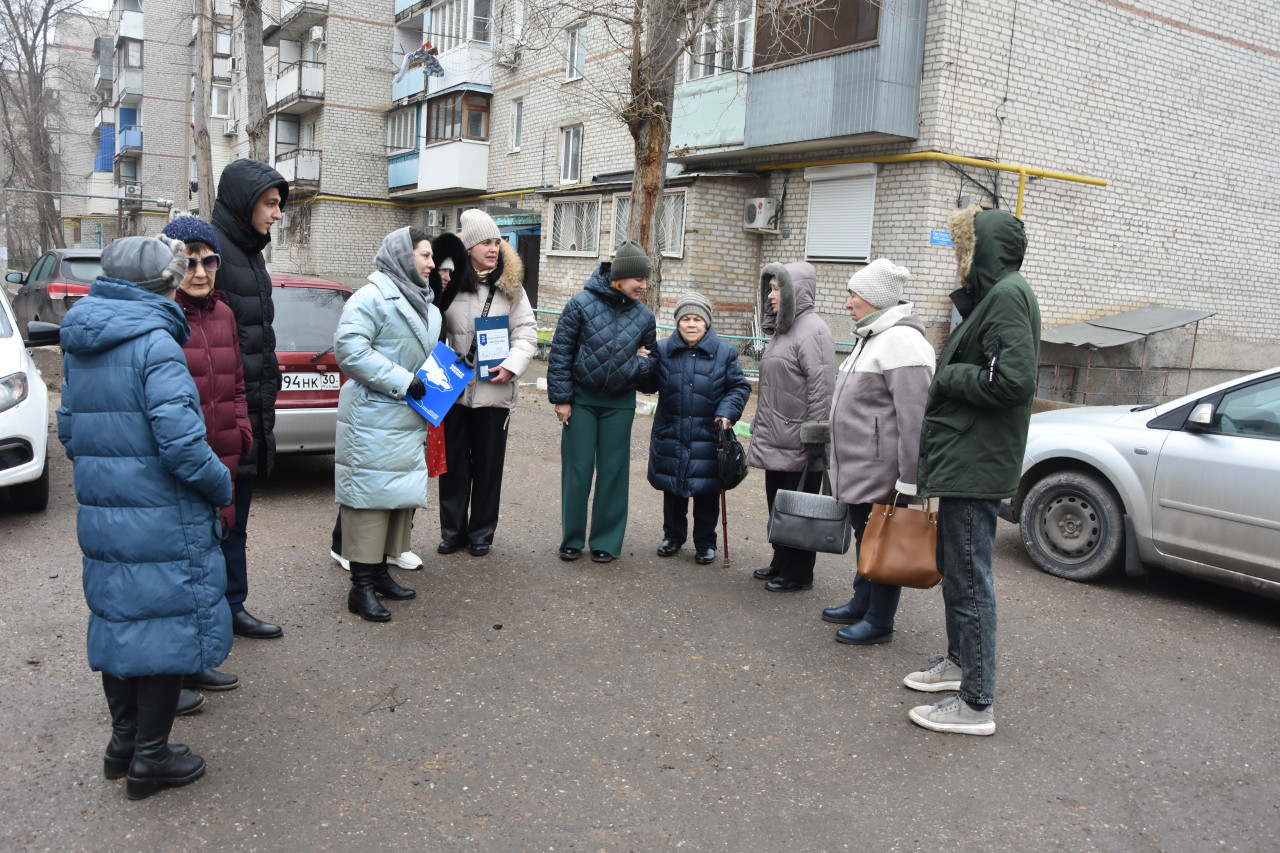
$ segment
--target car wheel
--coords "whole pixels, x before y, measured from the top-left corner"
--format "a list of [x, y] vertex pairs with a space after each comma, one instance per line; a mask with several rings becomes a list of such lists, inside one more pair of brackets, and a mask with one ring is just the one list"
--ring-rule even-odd
[[46, 454], [44, 467], [39, 478], [29, 482], [10, 486], [10, 500], [13, 507], [17, 510], [31, 512], [39, 512], [46, 509], [48, 502], [50, 486], [50, 472], [48, 458]]
[[1123, 554], [1124, 530], [1120, 501], [1110, 486], [1097, 476], [1077, 471], [1061, 471], [1044, 477], [1028, 491], [1021, 506], [1020, 525], [1023, 543], [1036, 566], [1049, 574], [1077, 581], [1095, 581], [1118, 569]]

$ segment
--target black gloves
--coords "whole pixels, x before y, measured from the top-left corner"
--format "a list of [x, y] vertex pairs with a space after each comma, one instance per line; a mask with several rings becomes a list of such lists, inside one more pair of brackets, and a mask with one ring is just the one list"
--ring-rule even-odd
[[415, 375], [412, 379], [407, 391], [408, 396], [415, 400], [420, 400], [425, 393], [425, 386], [421, 378]]

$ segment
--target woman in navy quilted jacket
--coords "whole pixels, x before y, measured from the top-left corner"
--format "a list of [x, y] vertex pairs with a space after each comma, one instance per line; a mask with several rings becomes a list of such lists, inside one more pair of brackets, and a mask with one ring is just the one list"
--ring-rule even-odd
[[718, 427], [730, 428], [739, 419], [750, 394], [750, 387], [741, 370], [736, 346], [720, 339], [711, 328], [711, 303], [699, 293], [681, 295], [674, 309], [677, 330], [658, 344], [652, 356], [652, 369], [639, 390], [659, 393], [659, 399], [651, 434], [648, 474], [649, 483], [663, 492], [663, 539], [656, 552], [661, 557], [675, 556], [688, 537], [688, 504], [693, 501], [693, 537], [696, 563], [704, 565], [714, 562], [719, 503]]
[[592, 561], [608, 564], [621, 550], [627, 518], [631, 429], [635, 412], [637, 383], [643, 381], [650, 368], [648, 354], [656, 345], [656, 323], [652, 311], [639, 300], [647, 288], [650, 266], [648, 256], [636, 241], [625, 241], [618, 247], [612, 262], [602, 262], [585, 284], [584, 290], [574, 295], [565, 306], [553, 338], [548, 367], [548, 396], [562, 425], [562, 535], [559, 557], [567, 561], [577, 560], [588, 541], [587, 504], [595, 480], [589, 541]]
[[184, 748], [167, 744], [185, 674], [213, 669], [227, 657], [232, 641], [231, 613], [225, 597], [227, 575], [219, 540], [222, 530], [219, 508], [231, 503], [231, 474], [208, 445], [198, 393], [181, 350], [190, 330], [172, 295], [188, 264], [178, 241], [175, 252], [156, 238], [133, 237], [114, 240], [102, 254], [103, 275], [67, 314], [60, 330], [64, 356], [61, 403], [57, 415], [59, 437], [73, 466], [85, 597], [90, 610], [87, 644], [90, 667], [100, 672], [112, 720], [112, 736], [104, 757], [104, 774], [111, 779], [127, 776], [127, 794], [132, 800], [149, 796], [160, 785], [186, 785], [205, 773], [205, 761]]
[[[184, 242], [187, 268], [175, 297], [190, 328], [191, 335], [183, 346], [188, 368], [198, 390], [208, 443], [231, 473], [234, 485], [240, 458], [252, 449], [253, 432], [247, 409], [243, 368], [236, 322], [224, 292], [215, 289], [216, 274], [220, 264], [219, 243], [211, 224], [192, 216], [182, 216], [167, 224], [162, 234]], [[229, 690], [238, 686], [238, 677], [229, 673], [211, 670], [187, 675], [185, 686], [209, 690]], [[234, 487], [233, 500], [221, 510], [224, 528], [228, 530], [235, 524]]]

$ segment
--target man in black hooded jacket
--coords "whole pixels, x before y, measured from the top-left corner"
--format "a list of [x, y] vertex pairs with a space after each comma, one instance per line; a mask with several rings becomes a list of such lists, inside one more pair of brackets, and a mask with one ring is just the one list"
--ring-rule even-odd
[[240, 460], [235, 485], [236, 521], [222, 545], [228, 572], [227, 593], [235, 635], [261, 639], [277, 638], [283, 635], [282, 627], [258, 619], [243, 608], [247, 595], [246, 526], [256, 478], [270, 475], [275, 455], [275, 403], [281, 380], [275, 352], [274, 317], [271, 282], [261, 251], [270, 243], [270, 227], [282, 218], [281, 209], [288, 197], [289, 185], [280, 173], [260, 161], [242, 158], [224, 167], [211, 222], [221, 245], [221, 262], [216, 287], [225, 293], [237, 323], [244, 374], [245, 394], [254, 437], [252, 450]]

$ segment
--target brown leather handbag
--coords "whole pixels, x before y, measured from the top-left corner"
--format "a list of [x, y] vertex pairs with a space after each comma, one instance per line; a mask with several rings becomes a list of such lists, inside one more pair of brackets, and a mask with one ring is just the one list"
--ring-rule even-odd
[[858, 571], [868, 579], [880, 583], [910, 588], [929, 589], [943, 580], [936, 564], [937, 513], [927, 502], [924, 508], [897, 505], [898, 494], [894, 494], [894, 501], [888, 504], [875, 504], [860, 542]]

